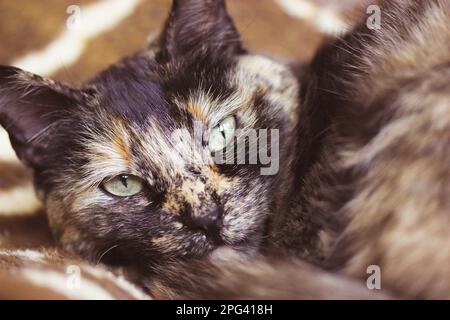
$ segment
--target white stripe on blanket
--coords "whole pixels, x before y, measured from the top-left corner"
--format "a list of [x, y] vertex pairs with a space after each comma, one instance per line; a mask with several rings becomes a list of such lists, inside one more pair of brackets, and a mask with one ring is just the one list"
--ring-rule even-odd
[[325, 6], [320, 6], [307, 0], [274, 0], [281, 8], [288, 15], [296, 18], [308, 21], [317, 28], [319, 32], [331, 35], [341, 35], [347, 30], [348, 26], [346, 22], [336, 13]]
[[50, 75], [61, 68], [72, 64], [77, 61], [83, 52], [86, 44], [88, 40], [100, 34], [112, 29], [132, 13], [141, 0], [103, 0], [103, 1], [81, 8], [81, 19], [80, 28], [64, 30], [57, 38], [41, 51], [33, 52], [13, 62], [12, 65], [40, 75]]

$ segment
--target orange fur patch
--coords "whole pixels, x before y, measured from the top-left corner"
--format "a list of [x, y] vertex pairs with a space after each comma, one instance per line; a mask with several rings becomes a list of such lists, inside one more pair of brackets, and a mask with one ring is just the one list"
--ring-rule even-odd
[[199, 105], [196, 103], [188, 102], [187, 105], [187, 110], [196, 118], [200, 120], [206, 124], [208, 121], [206, 113], [204, 107]]

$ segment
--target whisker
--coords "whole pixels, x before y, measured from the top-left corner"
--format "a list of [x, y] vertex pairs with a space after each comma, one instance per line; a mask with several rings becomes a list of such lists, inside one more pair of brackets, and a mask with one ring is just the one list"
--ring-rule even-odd
[[118, 247], [119, 245], [117, 244], [115, 245], [114, 245], [102, 253], [97, 262], [96, 265], [100, 264], [100, 263], [104, 256], [112, 250]]

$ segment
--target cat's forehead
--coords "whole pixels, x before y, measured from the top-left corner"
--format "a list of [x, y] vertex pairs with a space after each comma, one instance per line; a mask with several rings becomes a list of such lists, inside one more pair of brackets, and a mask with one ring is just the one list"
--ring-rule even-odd
[[221, 120], [219, 118], [249, 105], [257, 94], [266, 95], [268, 99], [283, 100], [285, 107], [290, 108], [295, 104], [290, 89], [296, 90], [296, 82], [290, 70], [285, 66], [262, 56], [245, 54], [225, 61], [176, 62], [160, 65], [153, 60], [134, 58], [112, 67], [101, 74], [93, 83], [100, 95], [97, 101], [106, 111], [133, 122], [147, 122], [150, 118], [168, 122], [166, 127], [196, 118], [208, 122]]

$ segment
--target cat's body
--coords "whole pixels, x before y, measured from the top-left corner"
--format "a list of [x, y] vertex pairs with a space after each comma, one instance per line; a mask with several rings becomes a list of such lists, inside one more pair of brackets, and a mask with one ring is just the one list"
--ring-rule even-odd
[[[143, 272], [138, 280], [156, 297], [221, 298], [302, 298], [372, 297], [373, 293], [350, 278], [365, 279], [369, 265], [380, 266], [382, 287], [402, 297], [423, 298], [450, 298], [450, 204], [447, 197], [450, 192], [450, 133], [449, 68], [450, 59], [449, 0], [433, 0], [417, 2], [386, 1], [382, 8], [383, 21], [381, 30], [368, 30], [364, 23], [344, 37], [325, 46], [299, 77], [300, 93], [291, 70], [284, 66], [245, 51], [221, 0], [176, 1], [159, 45], [104, 72], [81, 92], [55, 84], [8, 67], [0, 68], [0, 121], [8, 131], [19, 157], [35, 170], [37, 188], [46, 204], [51, 225], [64, 246], [93, 261], [107, 251], [104, 261], [136, 266]], [[216, 124], [234, 114], [242, 128], [280, 129], [280, 173], [275, 176], [260, 176], [260, 165], [219, 167], [204, 160], [204, 140], [191, 135], [196, 127], [209, 134]], [[103, 181], [124, 173], [142, 176], [148, 187], [144, 193], [121, 199], [112, 197], [99, 188]], [[223, 244], [247, 255], [246, 259], [214, 252]], [[181, 154], [173, 154], [175, 129], [182, 129]], [[257, 247], [270, 258], [251, 260]], [[289, 262], [293, 258], [305, 260], [317, 265], [313, 267], [301, 261]]]
[[[319, 237], [333, 240], [323, 263], [327, 268], [354, 277], [364, 279], [368, 277], [367, 268], [372, 265], [380, 266], [383, 287], [401, 295], [416, 298], [450, 298], [450, 176], [450, 1], [386, 1], [381, 5], [382, 23], [380, 30], [369, 30], [364, 22], [343, 38], [332, 42], [318, 53], [303, 84], [300, 113], [300, 142], [307, 126], [302, 124], [302, 110], [306, 115], [307, 122], [326, 124], [312, 129], [312, 150], [301, 144], [298, 152], [301, 164], [305, 153], [308, 160], [316, 156], [310, 167], [300, 166], [297, 177], [304, 181], [298, 193], [297, 208], [289, 211], [293, 216], [274, 216], [274, 242], [294, 252], [302, 242], [298, 239], [305, 239], [290, 222], [304, 219], [315, 222], [323, 227]], [[315, 153], [317, 143], [323, 147]]]
[[[382, 287], [399, 297], [420, 298], [450, 298], [450, 169], [450, 1], [426, 1], [418, 2], [386, 1], [381, 7], [383, 25], [380, 31], [371, 31], [363, 23], [347, 35], [324, 46], [306, 72], [300, 75], [302, 85], [297, 153], [296, 179], [285, 207], [270, 217], [269, 236], [263, 247], [275, 260], [295, 257], [310, 261], [336, 273], [365, 281], [371, 275], [371, 266], [379, 267]], [[204, 298], [209, 294], [220, 297], [305, 298], [308, 292], [327, 295], [312, 271], [299, 262], [268, 263], [262, 261], [251, 264], [244, 262], [225, 267], [222, 262], [213, 262], [206, 268], [220, 272], [199, 272], [198, 278], [214, 278], [206, 292], [191, 279], [185, 283], [192, 285], [189, 294], [182, 293], [183, 281], [174, 283], [175, 292], [168, 290], [168, 296]], [[236, 274], [235, 279], [249, 279], [244, 287], [226, 283], [223, 269]], [[171, 281], [164, 280], [165, 285], [172, 287]], [[347, 293], [355, 290], [348, 286]]]

